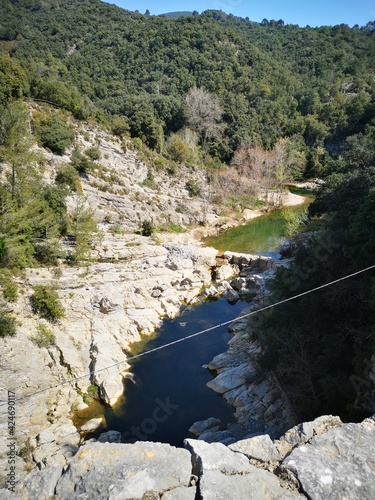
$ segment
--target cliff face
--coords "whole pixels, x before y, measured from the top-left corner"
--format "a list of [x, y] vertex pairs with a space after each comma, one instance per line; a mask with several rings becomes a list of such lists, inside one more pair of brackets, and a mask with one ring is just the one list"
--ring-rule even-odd
[[213, 499], [231, 499], [235, 500], [304, 498], [315, 499], [357, 499], [372, 500], [375, 496], [375, 474], [373, 450], [375, 446], [375, 418], [370, 418], [359, 424], [343, 424], [337, 417], [323, 416], [314, 421], [296, 426], [276, 441], [272, 442], [268, 435], [262, 435], [240, 441], [228, 447], [220, 443], [211, 444], [198, 440], [187, 439], [183, 450], [159, 443], [143, 442], [132, 444], [90, 442], [83, 446], [65, 469], [60, 466], [50, 467], [31, 473], [22, 483], [15, 487], [15, 494], [6, 490], [1, 490], [1, 497], [5, 499], [12, 498], [38, 500], [50, 498], [54, 495], [60, 499], [109, 499], [113, 500], [136, 499], [172, 499], [176, 500]]
[[[153, 332], [160, 324], [163, 317], [173, 317], [178, 313], [182, 303], [192, 303], [203, 287], [211, 283], [211, 268], [215, 263], [216, 250], [201, 248], [184, 234], [159, 233], [154, 239], [136, 234], [143, 220], [151, 220], [155, 225], [176, 224], [183, 226], [196, 222], [203, 214], [204, 200], [190, 198], [185, 185], [192, 178], [204, 188], [206, 182], [204, 172], [197, 169], [193, 172], [182, 167], [178, 175], [170, 177], [165, 171], [155, 172], [153, 188], [147, 185], [148, 168], [134, 150], [125, 151], [119, 140], [88, 124], [76, 129], [77, 143], [81, 149], [98, 146], [102, 155], [95, 171], [81, 177], [82, 193], [98, 224], [99, 233], [91, 252], [91, 263], [83, 267], [60, 265], [56, 268], [40, 268], [26, 269], [25, 274], [16, 280], [20, 294], [17, 302], [6, 305], [18, 320], [17, 336], [0, 339], [1, 386], [0, 395], [2, 401], [7, 401], [7, 390], [15, 392], [17, 398], [27, 397], [16, 402], [17, 420], [17, 448], [29, 464], [64, 465], [78, 448], [80, 437], [71, 420], [73, 413], [86, 407], [81, 396], [91, 384], [99, 385], [102, 399], [112, 405], [123, 392], [123, 380], [127, 375], [127, 354], [132, 343]], [[55, 323], [47, 322], [33, 313], [30, 300], [35, 285], [50, 285], [54, 287], [66, 312], [65, 318]], [[70, 162], [72, 150], [63, 157], [35, 147], [44, 159], [44, 182], [53, 184], [58, 168]], [[55, 342], [47, 347], [38, 347], [32, 340], [40, 324], [44, 324], [54, 334]], [[8, 468], [6, 457], [7, 449], [5, 440], [0, 441], [0, 484], [4, 484]], [[72, 191], [68, 198], [68, 208], [71, 212], [77, 206], [78, 195]], [[26, 473], [23, 458], [16, 456], [19, 479]], [[119, 367], [90, 376], [90, 370], [98, 370], [119, 362]], [[3, 436], [7, 435], [6, 419], [1, 418], [0, 431]], [[74, 383], [59, 385], [62, 381], [74, 378]]]

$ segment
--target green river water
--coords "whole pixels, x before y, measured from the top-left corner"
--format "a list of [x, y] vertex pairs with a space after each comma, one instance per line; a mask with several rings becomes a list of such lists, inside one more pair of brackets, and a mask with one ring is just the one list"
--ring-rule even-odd
[[[276, 254], [282, 240], [285, 236], [286, 226], [286, 222], [282, 210], [275, 210], [275, 211], [256, 218], [246, 224], [229, 229], [214, 237], [209, 237], [205, 239], [205, 245], [214, 247], [222, 252], [227, 251], [255, 254]], [[305, 203], [294, 207], [289, 207], [289, 209], [298, 212], [305, 210], [314, 199], [311, 193], [305, 190], [296, 188], [289, 188], [293, 194], [299, 194], [305, 196]]]

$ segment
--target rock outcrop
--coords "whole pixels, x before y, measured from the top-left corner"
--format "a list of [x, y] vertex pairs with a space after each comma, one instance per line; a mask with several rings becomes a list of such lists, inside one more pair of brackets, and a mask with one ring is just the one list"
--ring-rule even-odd
[[[84, 125], [77, 131], [76, 143], [83, 150], [98, 145], [102, 155], [96, 170], [81, 178], [82, 192], [86, 199], [86, 205], [92, 210], [100, 231], [91, 251], [92, 264], [86, 267], [60, 266], [56, 268], [27, 269], [25, 276], [16, 279], [20, 292], [18, 302], [10, 306], [19, 324], [16, 338], [1, 339], [0, 360], [1, 366], [0, 399], [6, 402], [8, 389], [14, 391], [17, 399], [17, 444], [29, 466], [33, 463], [33, 452], [41, 468], [52, 461], [54, 455], [59, 454], [58, 463], [65, 463], [57, 449], [59, 440], [41, 445], [36, 436], [52, 425], [72, 425], [71, 415], [86, 406], [82, 398], [91, 384], [99, 385], [101, 398], [107, 403], [113, 405], [124, 390], [123, 379], [128, 376], [127, 354], [132, 343], [140, 340], [142, 334], [151, 334], [160, 324], [163, 317], [175, 317], [183, 303], [193, 302], [203, 287], [211, 283], [211, 268], [215, 263], [216, 250], [200, 248], [186, 235], [161, 234], [158, 241], [135, 234], [146, 219], [160, 226], [171, 224], [183, 226], [200, 221], [204, 199], [190, 199], [185, 183], [191, 174], [204, 189], [205, 179], [204, 172], [197, 169], [192, 173], [184, 170], [181, 176], [172, 179], [165, 171], [155, 172], [155, 186], [164, 186], [155, 190], [145, 184], [149, 170], [132, 149], [125, 150], [120, 141], [94, 126]], [[49, 323], [33, 314], [29, 299], [35, 285], [50, 285], [55, 288], [66, 312], [66, 318], [56, 323]], [[44, 181], [53, 183], [58, 169], [71, 161], [70, 153], [61, 157], [36, 147], [49, 167], [43, 171]], [[50, 330], [55, 340], [50, 346], [40, 348], [33, 343], [33, 337], [41, 323]], [[0, 444], [0, 485], [6, 478], [6, 466], [6, 444], [3, 439]], [[71, 192], [67, 200], [68, 210], [73, 211], [79, 202], [76, 194]], [[19, 478], [26, 473], [24, 459], [17, 457]], [[5, 436], [7, 431], [3, 419], [0, 423], [0, 431]], [[73, 248], [68, 243], [64, 248], [69, 256]], [[73, 380], [70, 384], [60, 385], [63, 380]]]
[[375, 471], [374, 464], [375, 434], [375, 416], [357, 424], [343, 424], [337, 417], [325, 416], [314, 421], [297, 426], [273, 443], [267, 434], [240, 441], [228, 447], [220, 443], [209, 444], [201, 440], [187, 439], [183, 450], [166, 444], [147, 442], [124, 444], [92, 441], [81, 447], [65, 469], [60, 465], [49, 466], [42, 470], [33, 472], [15, 486], [14, 491], [0, 490], [1, 499], [38, 500], [49, 499], [54, 495], [61, 500], [109, 499], [114, 500], [137, 499], [188, 500], [201, 499], [254, 500], [307, 498], [313, 500], [321, 500], [329, 498], [351, 500], [372, 500], [375, 496]]
[[248, 434], [266, 433], [275, 438], [284, 432], [298, 421], [297, 415], [278, 381], [275, 377], [263, 375], [258, 367], [257, 360], [261, 350], [259, 342], [251, 327], [249, 315], [254, 311], [267, 304], [269, 293], [267, 287], [267, 282], [274, 274], [277, 267], [287, 265], [287, 261], [276, 260], [265, 256], [258, 256], [229, 252], [225, 252], [223, 258], [229, 263], [225, 266], [238, 266], [238, 276], [229, 281], [230, 289], [224, 293], [229, 301], [233, 296], [233, 291], [237, 293], [239, 297], [252, 297], [252, 305], [243, 311], [239, 316], [228, 328], [234, 336], [229, 342], [227, 351], [215, 357], [207, 366], [216, 376], [206, 385], [211, 389], [224, 397], [230, 406], [234, 407], [237, 421]]

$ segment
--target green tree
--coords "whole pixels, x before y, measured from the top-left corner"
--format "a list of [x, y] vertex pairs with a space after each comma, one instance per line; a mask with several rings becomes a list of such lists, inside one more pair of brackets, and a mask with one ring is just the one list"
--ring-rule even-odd
[[72, 256], [75, 261], [80, 261], [88, 258], [93, 243], [94, 235], [97, 231], [97, 225], [93, 217], [95, 211], [88, 206], [84, 197], [78, 197], [74, 209], [69, 218], [68, 233], [74, 238], [75, 244], [75, 249]]
[[26, 74], [17, 61], [4, 54], [0, 54], [0, 105], [6, 105], [11, 100], [20, 98], [28, 94], [29, 90], [29, 85]]
[[5, 162], [10, 165], [10, 191], [13, 199], [22, 196], [22, 185], [29, 173], [30, 168], [35, 156], [30, 150], [32, 144], [30, 135], [29, 124], [30, 117], [27, 109], [21, 104], [12, 102], [0, 108], [0, 161]]

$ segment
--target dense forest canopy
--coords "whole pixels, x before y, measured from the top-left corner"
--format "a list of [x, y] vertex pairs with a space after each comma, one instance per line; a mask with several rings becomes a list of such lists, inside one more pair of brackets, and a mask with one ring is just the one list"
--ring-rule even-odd
[[317, 28], [301, 28], [278, 21], [264, 21], [259, 24], [217, 11], [173, 19], [130, 12], [97, 0], [31, 1], [24, 0], [13, 2], [2, 0], [2, 19], [0, 29], [0, 49], [20, 61], [30, 80], [31, 96], [62, 102], [65, 94], [71, 94], [70, 108], [85, 117], [89, 101], [110, 114], [126, 116], [132, 133], [154, 148], [162, 148], [163, 138], [185, 126], [186, 95], [193, 87], [202, 88], [219, 98], [223, 108], [224, 133], [205, 144], [206, 150], [227, 163], [239, 147], [260, 146], [270, 149], [280, 137], [301, 136], [311, 151], [311, 170], [317, 166], [320, 147], [342, 148], [346, 136], [362, 131], [375, 107], [371, 99], [374, 90], [375, 48], [372, 23], [351, 29], [345, 25]]
[[[255, 186], [272, 189], [290, 180], [318, 176], [325, 181], [310, 211], [310, 218], [321, 222], [308, 238], [296, 243], [293, 265], [279, 270], [272, 286], [274, 302], [375, 264], [375, 23], [371, 20], [366, 26], [300, 27], [265, 18], [260, 24], [215, 10], [190, 15], [160, 16], [143, 15], [95, 0], [0, 0], [0, 162], [10, 165], [10, 173], [0, 188], [0, 264], [3, 268], [23, 267], [39, 263], [54, 264], [57, 238], [72, 232], [76, 240], [83, 232], [67, 214], [65, 199], [68, 190], [79, 190], [79, 176], [88, 172], [96, 151], [86, 156], [76, 150], [71, 164], [57, 174], [55, 186], [42, 186], [27, 139], [28, 116], [21, 102], [24, 97], [50, 101], [60, 108], [58, 112], [34, 116], [32, 128], [40, 143], [60, 155], [72, 144], [74, 135], [67, 122], [68, 111], [78, 119], [99, 119], [119, 135], [130, 133], [169, 160], [189, 164], [204, 163], [211, 174], [214, 169], [224, 186], [230, 181], [242, 192]], [[306, 419], [328, 411], [352, 419], [374, 410], [373, 383], [370, 378], [371, 357], [375, 351], [375, 274], [369, 272], [318, 293], [306, 295], [259, 318], [256, 327], [263, 345], [262, 367], [278, 375]], [[86, 235], [92, 230], [90, 214], [85, 215]], [[35, 243], [44, 237], [48, 244]]]

